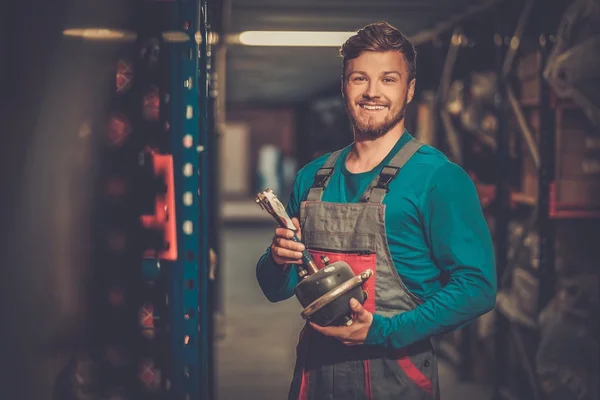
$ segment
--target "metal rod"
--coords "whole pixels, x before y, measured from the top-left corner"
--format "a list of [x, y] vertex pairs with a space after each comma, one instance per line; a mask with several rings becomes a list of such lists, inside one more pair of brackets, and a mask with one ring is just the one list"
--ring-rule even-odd
[[502, 71], [503, 76], [508, 77], [510, 73], [517, 53], [520, 45], [525, 28], [526, 23], [531, 13], [535, 0], [527, 0], [523, 9], [519, 17], [515, 31], [511, 39], [509, 48], [505, 56]]
[[530, 362], [529, 356], [520, 331], [518, 331], [519, 327], [514, 324], [510, 331], [514, 343], [516, 347], [516, 351], [521, 361], [523, 368], [527, 374], [530, 385], [533, 390], [533, 400], [540, 400], [540, 390], [534, 366], [533, 366], [531, 360]]
[[210, 101], [209, 84], [209, 51], [210, 45], [208, 41], [209, 29], [208, 12], [208, 0], [195, 0], [197, 4], [196, 9], [198, 21], [197, 29], [203, 41], [193, 49], [198, 53], [199, 60], [195, 61], [195, 71], [197, 76], [198, 96], [200, 101], [199, 108], [199, 117], [195, 124], [200, 130], [199, 143], [205, 149], [198, 154], [199, 172], [198, 186], [200, 190], [200, 238], [198, 242], [202, 257], [197, 270], [199, 282], [198, 304], [200, 308], [198, 324], [199, 336], [198, 352], [199, 368], [197, 379], [194, 383], [196, 387], [194, 388], [200, 400], [207, 400], [213, 397], [209, 394], [214, 390], [210, 377], [213, 366], [209, 364], [212, 342], [210, 324], [213, 317], [213, 311], [209, 306], [208, 290], [209, 286], [208, 266], [210, 262], [208, 253], [209, 249], [208, 235], [209, 229], [210, 198], [209, 191], [211, 178], [212, 180], [209, 152], [214, 152], [209, 136], [209, 109], [208, 105]]
[[476, 131], [469, 132], [474, 138], [478, 140], [484, 145], [488, 147], [493, 151], [496, 151], [497, 147], [496, 140], [493, 136], [489, 136], [483, 132], [482, 133], [481, 129], [477, 129]]
[[[307, 271], [309, 276], [318, 272], [318, 268], [311, 255], [306, 248], [302, 253], [302, 257], [303, 265]], [[298, 243], [302, 243], [301, 241], [295, 233], [293, 237], [292, 241], [293, 240]]]
[[460, 350], [460, 359], [458, 367], [459, 379], [462, 381], [473, 381], [473, 360], [471, 348], [472, 338], [473, 332], [472, 325], [467, 325], [461, 329], [461, 333], [458, 346]]
[[441, 121], [446, 133], [447, 142], [453, 157], [454, 161], [460, 164], [462, 163], [462, 151], [460, 146], [460, 142], [459, 135], [453, 125], [450, 117], [447, 111], [441, 109], [440, 114]]
[[550, 87], [543, 77], [543, 68], [550, 53], [549, 44], [545, 35], [540, 35], [540, 48], [542, 56], [538, 78], [541, 84], [540, 91], [540, 152], [541, 156], [539, 174], [538, 198], [539, 216], [539, 255], [540, 259], [538, 272], [540, 281], [539, 301], [538, 305], [540, 312], [553, 295], [555, 278], [554, 264], [555, 250], [555, 227], [550, 218], [550, 187], [554, 179], [555, 157], [555, 133], [554, 114], [550, 104]]
[[514, 91], [510, 85], [506, 85], [506, 94], [512, 110], [517, 120], [519, 129], [525, 140], [526, 144], [535, 166], [539, 171], [540, 165], [540, 157], [538, 147], [532, 131], [531, 131], [524, 115], [520, 104], [516, 98]]
[[[508, 130], [506, 125], [506, 100], [504, 95], [507, 82], [501, 74], [503, 47], [501, 36], [497, 33], [495, 37], [496, 53], [496, 69], [498, 73], [498, 88], [495, 101], [498, 124], [496, 165], [499, 172], [496, 187], [496, 196], [497, 206], [495, 216], [495, 229], [494, 238], [496, 246], [496, 260], [498, 281], [500, 282], [508, 264], [508, 248], [509, 244], [508, 231], [508, 223], [510, 219], [509, 189], [507, 181], [507, 167], [510, 163]], [[509, 326], [509, 320], [500, 313], [497, 313], [494, 336], [494, 356], [495, 364], [493, 394], [495, 399], [501, 398], [500, 389], [505, 386], [507, 379], [507, 367], [508, 363], [506, 351]]]
[[462, 32], [462, 28], [459, 26], [455, 28], [451, 38], [442, 74], [438, 91], [439, 100], [445, 101], [447, 97], [447, 93], [451, 83], [452, 74], [458, 54], [458, 50], [464, 40]]
[[448, 92], [451, 82], [452, 75], [455, 63], [458, 55], [458, 51], [464, 40], [461, 27], [456, 27], [451, 38], [438, 89], [436, 96], [436, 103], [438, 107], [442, 124], [444, 125], [448, 145], [454, 161], [460, 164], [462, 163], [462, 154], [459, 136], [452, 124], [450, 117], [444, 108]]
[[503, 272], [499, 285], [501, 287], [507, 286], [510, 282], [511, 278], [511, 273], [516, 264], [515, 260], [524, 245], [525, 246], [524, 242], [527, 235], [537, 226], [539, 210], [537, 204], [531, 212], [531, 213], [524, 225], [521, 233], [514, 238], [514, 240], [510, 241], [507, 259], [507, 266]]
[[318, 269], [314, 261], [310, 261], [304, 264], [307, 270], [309, 275], [310, 275], [314, 274], [318, 272]]

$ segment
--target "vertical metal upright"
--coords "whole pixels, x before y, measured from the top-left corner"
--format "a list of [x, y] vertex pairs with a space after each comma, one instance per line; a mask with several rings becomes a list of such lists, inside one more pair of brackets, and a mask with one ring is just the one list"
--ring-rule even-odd
[[199, 8], [200, 22], [200, 46], [199, 51], [200, 65], [196, 72], [199, 76], [199, 96], [201, 108], [199, 129], [200, 133], [199, 150], [199, 158], [200, 168], [199, 172], [200, 220], [201, 229], [203, 233], [200, 237], [200, 252], [202, 260], [202, 266], [199, 285], [200, 289], [199, 303], [200, 307], [199, 319], [201, 360], [200, 364], [200, 400], [208, 399], [212, 391], [211, 386], [210, 372], [213, 367], [209, 364], [211, 353], [209, 349], [212, 345], [212, 310], [209, 293], [209, 270], [210, 266], [209, 241], [209, 216], [211, 212], [210, 191], [212, 175], [209, 153], [213, 151], [209, 140], [211, 124], [209, 122], [211, 116], [209, 112], [209, 69], [211, 61], [209, 57], [210, 39], [208, 28], [208, 0], [200, 0]]
[[[498, 124], [496, 160], [498, 173], [496, 189], [496, 205], [494, 238], [496, 250], [497, 280], [500, 282], [508, 263], [508, 223], [510, 219], [509, 190], [506, 174], [502, 173], [510, 163], [508, 130], [506, 123], [506, 100], [505, 95], [507, 82], [502, 70], [503, 66], [504, 50], [501, 34], [495, 34], [494, 43], [496, 47], [496, 67], [498, 79], [498, 86], [495, 101]], [[494, 337], [494, 352], [495, 356], [494, 375], [494, 386], [493, 399], [502, 399], [501, 390], [507, 384], [505, 370], [507, 364], [507, 355], [504, 350], [507, 346], [508, 340], [509, 322], [503, 314], [497, 313]]]
[[207, 379], [209, 383], [208, 396], [211, 400], [215, 398], [215, 352], [211, 342], [215, 336], [215, 320], [214, 315], [219, 312], [219, 278], [218, 274], [221, 251], [220, 242], [221, 235], [220, 206], [220, 188], [219, 153], [217, 125], [216, 102], [218, 91], [215, 66], [216, 60], [216, 34], [219, 30], [219, 8], [221, 4], [207, 1], [203, 9], [205, 32], [206, 37], [205, 44], [201, 49], [205, 62], [201, 63], [200, 76], [204, 76], [206, 84], [204, 100], [205, 106], [206, 124], [204, 128], [206, 133], [204, 147], [210, 151], [202, 153], [202, 165], [205, 171], [210, 171], [210, 178], [203, 189], [205, 194], [203, 204], [204, 209], [209, 210], [206, 217], [207, 243], [209, 250], [208, 278], [206, 286], [207, 290], [206, 307], [210, 312], [207, 316], [205, 332], [208, 338], [208, 353], [206, 362], [208, 366]]
[[170, 293], [172, 381], [171, 398], [176, 399], [196, 400], [209, 398], [209, 375], [208, 352], [210, 341], [208, 326], [211, 312], [208, 305], [208, 269], [209, 263], [207, 190], [210, 174], [207, 164], [207, 140], [208, 128], [206, 62], [206, 46], [208, 38], [206, 20], [207, 0], [178, 0], [175, 26], [190, 39], [174, 45], [171, 55], [172, 71], [172, 95], [171, 108], [173, 117], [172, 132], [175, 184], [176, 212], [179, 256], [172, 269]]
[[548, 82], [543, 78], [543, 69], [547, 62], [550, 51], [549, 32], [542, 32], [539, 37], [539, 46], [541, 54], [541, 60], [539, 68], [540, 92], [539, 96], [540, 118], [540, 132], [539, 136], [540, 162], [538, 186], [538, 201], [539, 215], [538, 219], [539, 229], [539, 293], [538, 306], [539, 312], [545, 307], [553, 295], [555, 280], [554, 260], [555, 250], [555, 229], [554, 224], [550, 217], [550, 186], [554, 180], [555, 162], [555, 130], [554, 113], [551, 107], [550, 90]]

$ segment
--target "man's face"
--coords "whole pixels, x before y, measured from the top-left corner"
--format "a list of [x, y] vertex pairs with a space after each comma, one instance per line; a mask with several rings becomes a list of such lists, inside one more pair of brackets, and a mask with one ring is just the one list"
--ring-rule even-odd
[[346, 105], [346, 111], [354, 126], [356, 135], [368, 138], [376, 138], [384, 135], [404, 118], [406, 104], [413, 99], [415, 79], [408, 83], [408, 68], [403, 54], [398, 51], [380, 52], [366, 51], [358, 57], [349, 61], [346, 68], [343, 89]]

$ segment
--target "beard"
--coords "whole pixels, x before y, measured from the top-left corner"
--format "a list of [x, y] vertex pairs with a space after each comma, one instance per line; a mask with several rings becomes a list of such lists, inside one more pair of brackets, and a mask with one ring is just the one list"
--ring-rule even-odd
[[359, 120], [359, 117], [355, 113], [349, 101], [346, 101], [346, 112], [352, 124], [356, 136], [373, 139], [383, 136], [404, 119], [406, 110], [406, 98], [401, 107], [395, 114], [387, 116], [382, 122], [377, 122], [374, 117], [370, 117], [366, 120]]

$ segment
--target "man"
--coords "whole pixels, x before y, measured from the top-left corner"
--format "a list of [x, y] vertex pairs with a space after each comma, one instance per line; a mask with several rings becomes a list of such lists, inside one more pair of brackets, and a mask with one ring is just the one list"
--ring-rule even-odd
[[277, 228], [271, 246], [257, 264], [257, 279], [266, 297], [273, 303], [293, 297], [298, 278], [290, 266], [302, 263], [300, 251], [306, 246], [318, 264], [322, 255], [327, 255], [331, 262], [344, 259], [356, 273], [368, 268], [376, 272], [362, 287], [368, 294], [364, 305], [352, 300], [353, 322], [350, 326], [321, 327], [310, 322], [301, 333], [294, 376], [289, 395], [289, 399], [439, 399], [437, 362], [430, 338], [465, 324], [495, 307], [496, 277], [493, 246], [474, 185], [462, 168], [451, 162], [440, 152], [415, 140], [404, 128], [405, 107], [414, 97], [416, 53], [412, 45], [398, 30], [386, 23], [375, 23], [362, 28], [342, 46], [343, 65], [342, 92], [348, 115], [353, 125], [355, 141], [348, 147], [314, 160], [298, 172], [287, 209], [300, 231], [303, 244], [293, 242], [291, 230]]

